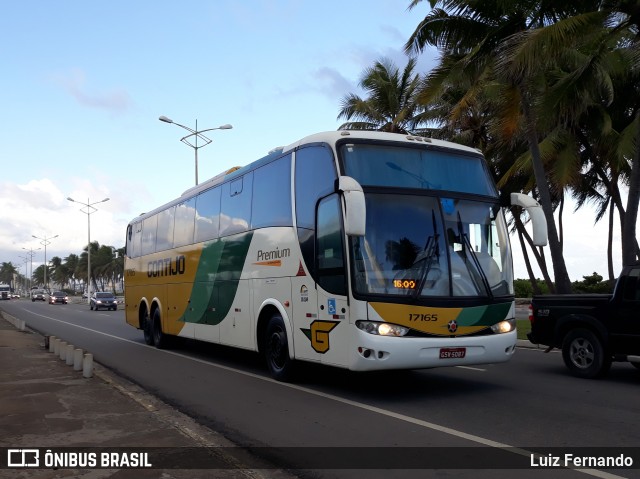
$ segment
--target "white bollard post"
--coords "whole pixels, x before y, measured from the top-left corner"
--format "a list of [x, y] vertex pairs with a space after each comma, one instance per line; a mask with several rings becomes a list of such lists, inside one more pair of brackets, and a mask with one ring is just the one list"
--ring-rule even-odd
[[62, 341], [60, 342], [59, 351], [59, 359], [64, 361], [65, 359], [66, 361], [66, 349], [67, 343], [66, 341]]
[[83, 369], [83, 350], [81, 349], [75, 349], [73, 357], [73, 367], [74, 371], [79, 371]]
[[83, 377], [87, 378], [91, 378], [93, 374], [93, 355], [88, 353], [84, 355], [83, 366]]
[[57, 337], [54, 341], [54, 351], [53, 349], [54, 355], [58, 356], [59, 355], [59, 351], [60, 339], [58, 338]]
[[56, 337], [54, 336], [49, 336], [48, 347], [49, 352], [53, 352], [54, 348], [54, 343], [56, 339]]
[[26, 322], [24, 320], [20, 320], [19, 323], [19, 329], [20, 331], [24, 331], [26, 328]]
[[74, 347], [71, 343], [67, 345], [66, 356], [66, 365], [73, 365], [74, 359]]

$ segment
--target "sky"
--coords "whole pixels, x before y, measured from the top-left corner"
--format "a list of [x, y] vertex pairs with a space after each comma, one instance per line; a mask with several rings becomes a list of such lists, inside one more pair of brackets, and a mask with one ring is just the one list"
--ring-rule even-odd
[[[358, 85], [363, 70], [386, 57], [403, 69], [407, 61], [402, 47], [428, 10], [428, 1], [409, 11], [409, 0], [325, 1], [277, 0], [92, 1], [67, 1], [23, 0], [4, 3], [0, 17], [0, 50], [2, 54], [0, 156], [0, 262], [12, 262], [23, 275], [44, 262], [45, 242], [47, 259], [81, 253], [89, 238], [103, 245], [123, 248], [126, 226], [131, 219], [177, 197], [195, 184], [194, 150], [179, 141], [188, 132], [158, 119], [162, 114], [183, 125], [201, 130], [231, 124], [234, 128], [209, 132], [212, 143], [198, 150], [198, 175], [201, 182], [233, 166], [242, 166], [267, 154], [273, 147], [286, 145], [313, 133], [336, 129], [343, 121], [337, 119], [342, 97], [350, 93], [365, 95]], [[565, 214], [565, 254], [570, 277], [575, 281], [596, 271], [606, 275], [606, 219], [594, 227], [590, 210], [574, 215], [569, 207]], [[438, 53], [430, 49], [419, 56], [417, 72], [425, 73], [434, 66]], [[515, 278], [526, 278], [526, 273], [516, 238], [512, 238]], [[84, 204], [95, 204], [96, 211], [88, 217], [82, 205], [66, 200], [70, 197]], [[620, 272], [619, 230], [615, 239], [616, 274]], [[24, 260], [33, 252], [33, 263]]]

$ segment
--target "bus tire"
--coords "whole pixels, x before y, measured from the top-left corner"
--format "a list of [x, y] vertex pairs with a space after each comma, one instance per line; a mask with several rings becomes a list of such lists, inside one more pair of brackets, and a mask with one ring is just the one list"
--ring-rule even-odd
[[565, 364], [572, 374], [578, 377], [590, 379], [600, 377], [607, 373], [611, 365], [611, 359], [607, 355], [604, 347], [601, 341], [596, 334], [587, 329], [581, 328], [571, 330], [565, 337], [562, 346], [562, 354]]
[[154, 344], [156, 348], [161, 349], [165, 349], [168, 347], [170, 338], [162, 331], [161, 317], [159, 309], [155, 309], [152, 316], [151, 326], [151, 330]]
[[266, 330], [264, 343], [265, 347], [264, 353], [267, 366], [272, 377], [279, 381], [289, 381], [293, 378], [295, 366], [294, 361], [289, 357], [287, 334], [284, 322], [282, 318], [279, 314], [274, 314], [269, 321]]
[[142, 321], [142, 327], [144, 338], [145, 344], [152, 346], [154, 345], [154, 340], [153, 336], [152, 327], [149, 315], [146, 312]]

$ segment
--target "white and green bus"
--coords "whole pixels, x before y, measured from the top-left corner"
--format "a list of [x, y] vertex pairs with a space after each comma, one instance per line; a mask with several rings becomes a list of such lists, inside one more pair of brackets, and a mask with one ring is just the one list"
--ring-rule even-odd
[[[186, 191], [182, 196], [131, 221], [127, 229], [125, 267], [126, 322], [142, 330], [147, 344], [166, 348], [172, 335], [258, 351], [264, 355], [272, 377], [288, 380], [297, 361], [308, 361], [357, 371], [422, 368], [497, 363], [509, 360], [515, 351], [516, 335], [512, 261], [507, 228], [498, 193], [482, 155], [476, 150], [444, 141], [413, 136], [365, 131], [336, 131], [311, 135], [243, 167], [232, 169]], [[512, 194], [510, 201], [529, 210], [536, 244], [546, 244], [546, 224], [539, 205], [527, 195]]]

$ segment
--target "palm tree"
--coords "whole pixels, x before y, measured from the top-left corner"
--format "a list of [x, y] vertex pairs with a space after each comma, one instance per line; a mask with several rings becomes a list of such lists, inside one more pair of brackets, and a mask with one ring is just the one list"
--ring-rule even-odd
[[[461, 68], [460, 56], [448, 55], [442, 58], [440, 64], [424, 77], [418, 101], [425, 104], [425, 119], [438, 127], [431, 130], [431, 136], [467, 145], [481, 150], [488, 162], [495, 180], [499, 183], [503, 197], [508, 198], [511, 192], [530, 192], [534, 187], [529, 175], [523, 175], [521, 168], [511, 172], [512, 166], [518, 157], [526, 152], [526, 143], [513, 138], [512, 132], [520, 128], [520, 119], [517, 114], [498, 116], [493, 113], [499, 108], [506, 112], [517, 112], [518, 108], [508, 108], [501, 105], [509, 104], [513, 105], [513, 100], [504, 95], [501, 89], [489, 87], [478, 88], [473, 85], [484, 85], [486, 79], [482, 77], [487, 71], [475, 71], [469, 68]], [[520, 207], [511, 207], [513, 230], [518, 236], [523, 247], [524, 260], [534, 292], [539, 289], [538, 282], [531, 267], [528, 253], [524, 244], [529, 244], [538, 263], [550, 291], [555, 290], [547, 270], [542, 252], [538, 252], [524, 229], [524, 220], [519, 217], [525, 212]], [[502, 137], [509, 137], [509, 141], [502, 141]]]
[[[38, 285], [43, 285], [43, 287], [47, 287], [44, 285], [45, 277], [45, 265], [43, 264], [41, 265], [40, 265], [33, 271], [32, 276], [32, 281], [33, 281]], [[50, 271], [47, 270], [47, 277], [50, 277]]]
[[107, 283], [115, 284], [116, 276], [116, 272], [118, 264], [115, 260], [114, 248], [102, 244], [99, 248], [94, 259], [93, 253], [92, 256], [92, 271], [95, 271], [96, 280], [100, 282], [100, 289], [104, 291]]
[[[548, 61], [550, 51], [557, 52], [553, 57], [553, 80], [541, 104], [542, 109], [559, 113], [556, 121], [570, 131], [578, 141], [582, 159], [582, 170], [592, 174], [592, 186], [599, 184], [604, 188], [605, 195], [594, 189], [576, 193], [579, 199], [594, 198], [601, 205], [607, 204], [610, 197], [619, 212], [622, 232], [623, 265], [634, 262], [639, 253], [635, 233], [640, 192], [640, 99], [637, 32], [640, 20], [635, 12], [635, 24], [616, 4], [610, 7], [568, 18], [534, 32], [523, 32], [512, 39], [513, 49], [506, 55], [515, 60], [506, 68], [511, 72], [533, 70]], [[618, 179], [626, 180], [630, 187], [626, 211], [622, 204], [618, 187]], [[609, 2], [628, 6], [631, 2]], [[605, 211], [601, 208], [597, 215], [597, 221]]]
[[59, 284], [63, 289], [67, 282], [66, 280], [67, 276], [61, 257], [55, 256], [51, 258], [50, 263], [52, 271], [51, 277], [55, 283]]
[[[88, 260], [88, 247], [85, 247], [78, 260], [74, 275], [78, 278], [83, 278], [86, 283], [87, 278]], [[91, 277], [92, 289], [93, 291], [97, 290], [96, 275], [96, 266], [97, 264], [95, 259], [100, 247], [99, 243], [96, 241], [92, 241], [89, 246], [91, 249]]]
[[423, 110], [416, 101], [421, 76], [414, 74], [416, 59], [409, 59], [407, 64], [402, 73], [389, 59], [383, 59], [376, 62], [374, 66], [365, 70], [358, 85], [367, 92], [368, 97], [364, 99], [355, 94], [348, 94], [342, 100], [338, 119], [356, 120], [344, 123], [338, 129], [343, 130], [352, 129], [365, 130], [376, 130], [397, 133], [406, 133], [414, 131], [423, 124], [422, 114]]
[[[551, 131], [544, 111], [540, 110], [538, 99], [543, 96], [547, 88], [545, 74], [551, 70], [547, 62], [542, 62], [534, 68], [523, 68], [533, 63], [521, 63], [515, 47], [519, 43], [511, 41], [523, 32], [535, 31], [577, 13], [577, 7], [570, 3], [537, 1], [503, 2], [499, 0], [489, 0], [481, 2], [466, 0], [430, 0], [432, 10], [419, 25], [405, 45], [407, 52], [416, 53], [421, 51], [428, 45], [437, 46], [442, 52], [442, 58], [455, 59], [449, 66], [450, 71], [471, 70], [477, 80], [469, 90], [484, 91], [500, 89], [504, 98], [512, 101], [504, 102], [501, 108], [493, 112], [498, 118], [505, 117], [504, 125], [509, 127], [506, 131], [526, 140], [538, 198], [542, 206], [549, 227], [549, 246], [553, 262], [555, 280], [558, 292], [571, 292], [571, 285], [562, 253], [562, 245], [553, 215], [554, 207], [552, 191], [549, 187], [550, 178], [544, 164], [539, 142]], [[596, 2], [580, 2], [580, 8], [592, 8]], [[422, 0], [412, 0], [410, 8], [415, 7]], [[519, 107], [515, 110], [517, 121], [513, 122], [515, 105]], [[547, 56], [552, 56], [547, 49]]]
[[66, 283], [72, 283], [72, 289], [76, 292], [76, 280], [77, 276], [76, 272], [78, 265], [79, 260], [78, 255], [74, 254], [69, 254], [64, 260], [64, 270], [67, 276], [66, 279]]
[[0, 266], [0, 283], [9, 284], [13, 291], [15, 285], [13, 284], [14, 280], [14, 277], [18, 272], [17, 268], [10, 262], [3, 262]]

